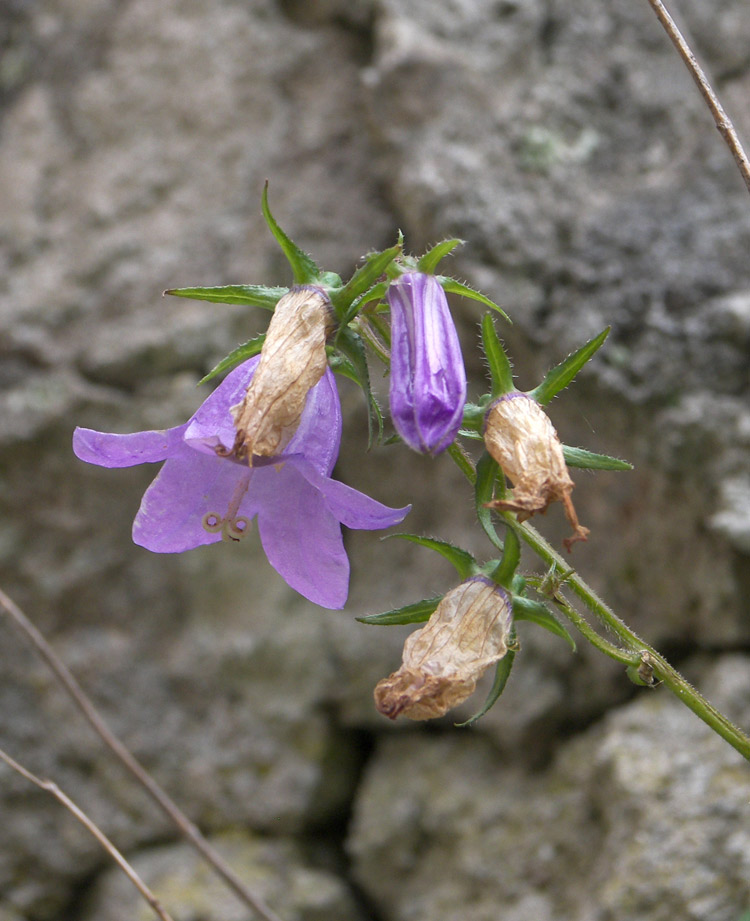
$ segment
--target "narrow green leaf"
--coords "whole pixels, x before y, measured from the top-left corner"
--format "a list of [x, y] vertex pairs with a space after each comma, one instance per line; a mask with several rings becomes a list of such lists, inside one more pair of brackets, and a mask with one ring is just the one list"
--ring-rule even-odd
[[331, 299], [337, 315], [343, 325], [350, 322], [363, 304], [356, 299], [368, 292], [393, 261], [401, 252], [401, 245], [396, 245], [387, 250], [369, 255], [364, 263], [354, 274], [342, 289], [331, 294]]
[[570, 467], [603, 470], [633, 470], [633, 465], [626, 461], [606, 455], [598, 454], [579, 448], [563, 445], [563, 452], [566, 464]]
[[507, 528], [505, 536], [503, 554], [499, 564], [491, 574], [491, 578], [500, 585], [507, 589], [511, 586], [513, 578], [520, 562], [520, 543], [516, 533], [512, 528]]
[[426, 622], [437, 607], [441, 600], [442, 596], [424, 600], [382, 613], [356, 618], [361, 623], [373, 625], [399, 625]]
[[208, 382], [217, 376], [232, 369], [248, 359], [260, 353], [267, 335], [263, 333], [258, 336], [246, 342], [239, 346], [223, 359], [199, 381], [199, 385]]
[[420, 272], [428, 274], [434, 274], [435, 269], [441, 260], [451, 252], [458, 246], [462, 245], [466, 242], [457, 238], [443, 240], [430, 249], [418, 260], [417, 267]]
[[455, 724], [458, 727], [468, 727], [474, 724], [492, 708], [503, 692], [507, 684], [511, 671], [516, 653], [515, 649], [509, 648], [504, 657], [498, 661], [496, 668], [494, 681], [489, 693], [484, 704], [480, 710], [470, 718], [462, 723]]
[[566, 628], [555, 616], [547, 606], [542, 603], [514, 594], [513, 601], [513, 613], [516, 620], [527, 620], [535, 623], [567, 641], [575, 653], [577, 645]]
[[281, 297], [288, 293], [288, 287], [269, 287], [258, 285], [229, 285], [226, 286], [178, 288], [165, 290], [162, 294], [213, 302], [253, 306], [273, 310]]
[[278, 224], [271, 213], [268, 201], [268, 181], [266, 181], [262, 196], [262, 212], [269, 228], [283, 252], [292, 269], [295, 283], [300, 284], [309, 284], [317, 282], [321, 275], [320, 269], [308, 254], [304, 253], [286, 234]]
[[498, 476], [499, 466], [485, 450], [476, 465], [475, 499], [475, 508], [478, 520], [491, 543], [499, 550], [503, 551], [503, 543], [498, 536], [492, 518], [491, 510], [485, 507], [485, 503], [493, 500], [495, 484]]
[[454, 279], [443, 276], [435, 276], [443, 287], [445, 291], [475, 300], [496, 311], [504, 317], [508, 322], [512, 322], [504, 310], [482, 293], [477, 291], [469, 286]]
[[512, 366], [503, 346], [497, 335], [492, 315], [488, 313], [483, 316], [481, 328], [483, 345], [491, 376], [493, 398], [511, 392], [516, 389], [513, 380]]
[[388, 286], [388, 282], [378, 282], [358, 298], [352, 305], [353, 308], [356, 304], [355, 316], [367, 303], [374, 301], [381, 301], [385, 296]]
[[542, 405], [546, 405], [563, 389], [569, 385], [580, 370], [593, 356], [604, 342], [610, 332], [610, 326], [596, 336], [554, 368], [550, 370], [543, 380], [529, 395]]
[[337, 347], [349, 362], [349, 366], [354, 373], [356, 382], [362, 390], [368, 407], [368, 447], [371, 448], [377, 438], [382, 438], [383, 430], [383, 415], [371, 388], [369, 372], [364, 344], [359, 334], [349, 327], [342, 327], [340, 335], [337, 340]]
[[386, 536], [382, 539], [399, 538], [404, 539], [436, 551], [453, 564], [462, 580], [466, 579], [478, 572], [479, 568], [473, 556], [467, 551], [445, 541], [435, 538], [430, 538], [412, 534], [400, 533]]

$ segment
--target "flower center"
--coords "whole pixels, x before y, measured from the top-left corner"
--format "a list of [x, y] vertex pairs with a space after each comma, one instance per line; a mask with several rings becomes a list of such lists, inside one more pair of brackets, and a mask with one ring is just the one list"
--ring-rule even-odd
[[221, 532], [223, 540], [239, 541], [250, 531], [250, 520], [246, 517], [237, 515], [241, 502], [247, 492], [253, 472], [252, 468], [243, 471], [230, 500], [226, 515], [222, 516], [212, 510], [204, 515], [202, 521], [203, 528], [210, 533], [217, 533]]

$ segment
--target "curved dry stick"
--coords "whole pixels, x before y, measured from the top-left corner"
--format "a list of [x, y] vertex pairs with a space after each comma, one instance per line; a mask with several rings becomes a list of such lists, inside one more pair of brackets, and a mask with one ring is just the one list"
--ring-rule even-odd
[[700, 91], [714, 119], [717, 128], [724, 139], [733, 156], [747, 188], [750, 192], [750, 162], [731, 120], [726, 113], [701, 66], [671, 15], [661, 0], [647, 0], [683, 60]]
[[250, 891], [193, 824], [118, 738], [111, 731], [75, 678], [44, 637], [18, 606], [0, 588], [0, 604], [49, 667], [96, 733], [145, 789], [156, 803], [172, 821], [186, 840], [198, 851], [243, 903], [266, 921], [281, 921], [280, 917], [258, 897]]
[[0, 749], [0, 759], [11, 768], [33, 784], [52, 795], [71, 812], [74, 817], [91, 833], [120, 868], [147, 902], [161, 921], [174, 921], [161, 905], [158, 899], [138, 875], [121, 853], [91, 819], [52, 781], [39, 778]]

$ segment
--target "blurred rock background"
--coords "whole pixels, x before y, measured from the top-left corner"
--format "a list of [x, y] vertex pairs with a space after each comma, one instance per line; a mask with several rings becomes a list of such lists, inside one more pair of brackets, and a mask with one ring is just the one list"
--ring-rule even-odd
[[[625, 618], [744, 726], [750, 726], [750, 461], [750, 200], [702, 102], [644, 1], [478, 0], [2, 0], [0, 27], [0, 583], [47, 633], [116, 731], [257, 890], [289, 921], [485, 921], [746, 920], [750, 911], [749, 775], [741, 759], [664, 691], [637, 690], [611, 662], [521, 624], [522, 651], [506, 695], [475, 730], [388, 724], [371, 705], [373, 684], [398, 666], [404, 631], [359, 626], [354, 618], [449, 588], [450, 569], [426, 551], [351, 532], [352, 587], [346, 612], [324, 612], [299, 598], [275, 575], [252, 540], [160, 558], [130, 544], [130, 524], [154, 469], [105, 471], [78, 463], [69, 447], [75, 424], [120, 432], [183, 422], [206, 393], [194, 385], [216, 360], [266, 322], [253, 310], [160, 298], [168, 286], [241, 282], [288, 283], [286, 267], [259, 215], [264, 179], [280, 224], [325, 267], [347, 275], [369, 248], [390, 246], [399, 227], [413, 253], [448, 235], [466, 239], [451, 269], [501, 302], [515, 322], [504, 328], [522, 388], [608, 323], [614, 330], [601, 353], [551, 411], [565, 442], [625, 457], [637, 465], [633, 474], [577, 474], [576, 505], [592, 539], [575, 550], [575, 564]], [[240, 921], [248, 913], [215, 883], [108, 755], [13, 629], [0, 620], [0, 746], [77, 798], [134, 862], [181, 921]], [[95, 845], [50, 798], [3, 769], [0, 773], [0, 920], [110, 921], [150, 916]], [[487, 552], [472, 526], [471, 498], [446, 457], [435, 462], [389, 447], [365, 454], [364, 409], [355, 391], [341, 388], [347, 427], [338, 476], [390, 504], [415, 503], [407, 527]], [[741, 133], [750, 136], [750, 15], [742, 0], [681, 0], [679, 12]], [[455, 304], [476, 397], [483, 389], [475, 304]], [[558, 543], [565, 526], [556, 508], [539, 525]]]

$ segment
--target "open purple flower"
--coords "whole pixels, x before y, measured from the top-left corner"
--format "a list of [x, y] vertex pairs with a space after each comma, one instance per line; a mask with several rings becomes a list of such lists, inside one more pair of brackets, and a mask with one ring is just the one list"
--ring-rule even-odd
[[254, 357], [231, 372], [186, 424], [164, 431], [147, 431], [131, 434], [112, 434], [77, 428], [72, 441], [75, 454], [84, 461], [111, 468], [166, 461], [144, 496], [133, 526], [133, 542], [155, 552], [180, 552], [227, 538], [238, 540], [246, 533], [256, 515], [261, 541], [270, 563], [292, 588], [313, 602], [328, 608], [343, 608], [348, 593], [349, 563], [343, 545], [341, 524], [357, 529], [382, 529], [401, 522], [410, 508], [392, 509], [329, 477], [338, 454], [341, 434], [341, 409], [334, 378], [330, 368], [310, 391], [298, 427], [283, 453], [254, 468], [232, 456], [236, 433], [231, 408], [241, 402], [260, 358]]
[[466, 377], [460, 345], [443, 288], [434, 276], [417, 272], [402, 275], [388, 286], [387, 297], [391, 312], [391, 357], [390, 408], [394, 426], [406, 444], [417, 452], [435, 455], [446, 449], [454, 440], [461, 424], [466, 396]]

